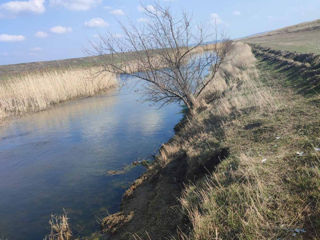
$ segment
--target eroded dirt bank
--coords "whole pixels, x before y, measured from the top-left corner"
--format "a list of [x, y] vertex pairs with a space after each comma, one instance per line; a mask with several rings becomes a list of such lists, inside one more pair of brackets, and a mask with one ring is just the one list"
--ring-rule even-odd
[[320, 186], [320, 133], [319, 110], [320, 94], [315, 90], [318, 86], [318, 57], [313, 55], [301, 55], [253, 46], [253, 51], [248, 45], [238, 42], [233, 47], [214, 82], [203, 97], [202, 105], [194, 119], [186, 119], [176, 127], [177, 133], [170, 141], [162, 146], [156, 159], [147, 172], [133, 183], [123, 196], [121, 211], [102, 220], [103, 239], [156, 239], [210, 240], [221, 239], [302, 239], [317, 239], [319, 232], [320, 197], [318, 190]]

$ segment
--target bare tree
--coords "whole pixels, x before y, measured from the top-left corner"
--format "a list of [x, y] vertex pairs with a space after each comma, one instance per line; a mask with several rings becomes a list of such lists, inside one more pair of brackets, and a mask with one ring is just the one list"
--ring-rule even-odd
[[146, 99], [164, 104], [175, 102], [183, 102], [191, 113], [199, 106], [199, 99], [207, 87], [213, 80], [231, 45], [229, 40], [223, 37], [218, 41], [218, 34], [215, 27], [215, 33], [212, 35], [216, 44], [206, 45], [205, 42], [210, 40], [209, 35], [200, 27], [193, 26], [191, 17], [185, 13], [178, 17], [174, 17], [170, 9], [156, 4], [152, 8], [144, 6], [145, 22], [140, 28], [133, 24], [126, 26], [120, 23], [124, 35], [120, 38], [111, 34], [100, 36], [100, 42], [92, 45], [95, 53], [105, 58], [103, 61], [104, 71], [122, 74], [127, 74], [139, 78], [145, 82], [146, 95]]

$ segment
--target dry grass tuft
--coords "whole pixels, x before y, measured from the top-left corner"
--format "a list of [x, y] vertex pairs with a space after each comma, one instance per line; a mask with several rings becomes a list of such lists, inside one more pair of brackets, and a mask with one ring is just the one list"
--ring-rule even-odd
[[234, 44], [232, 51], [228, 55], [225, 63], [221, 67], [215, 79], [211, 85], [206, 97], [208, 102], [210, 102], [211, 111], [218, 116], [227, 116], [231, 113], [237, 111], [239, 112], [252, 107], [262, 109], [266, 107], [276, 109], [278, 105], [275, 100], [275, 92], [270, 88], [263, 85], [259, 79], [259, 73], [256, 67], [256, 59], [252, 52], [250, 47], [246, 44], [239, 42]]
[[65, 213], [61, 215], [56, 215], [52, 214], [50, 220], [49, 219], [50, 229], [50, 234], [45, 237], [44, 240], [67, 240], [71, 239], [72, 235], [72, 233], [68, 222], [69, 218], [68, 218], [66, 213]]
[[110, 88], [115, 87], [117, 83], [116, 75], [105, 73], [95, 76], [99, 69], [95, 68], [90, 69], [79, 69], [53, 70], [40, 72], [28, 73], [5, 79], [0, 84], [0, 119], [3, 118], [14, 115], [20, 115], [24, 113], [41, 111], [55, 104], [75, 98], [91, 96], [100, 91]]

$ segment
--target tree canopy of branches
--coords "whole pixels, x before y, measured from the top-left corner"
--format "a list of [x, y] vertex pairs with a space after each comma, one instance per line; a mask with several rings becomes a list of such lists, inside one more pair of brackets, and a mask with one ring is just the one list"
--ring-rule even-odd
[[[100, 36], [100, 42], [93, 45], [94, 53], [105, 57], [103, 63], [105, 71], [121, 74], [127, 74], [138, 78], [145, 81], [146, 99], [164, 104], [175, 102], [183, 102], [191, 112], [199, 106], [199, 99], [209, 84], [213, 81], [218, 70], [226, 55], [230, 48], [230, 41], [220, 36], [219, 43], [217, 29], [213, 27], [215, 33], [210, 35], [214, 39], [207, 37], [209, 36], [203, 29], [192, 24], [192, 17], [185, 13], [178, 16], [174, 16], [169, 8], [165, 8], [157, 4], [152, 8], [144, 7], [145, 23], [136, 25], [132, 24], [126, 26], [120, 22], [123, 33], [121, 37], [108, 34], [104, 36]], [[216, 43], [211, 45], [210, 49], [205, 43], [208, 40]]]

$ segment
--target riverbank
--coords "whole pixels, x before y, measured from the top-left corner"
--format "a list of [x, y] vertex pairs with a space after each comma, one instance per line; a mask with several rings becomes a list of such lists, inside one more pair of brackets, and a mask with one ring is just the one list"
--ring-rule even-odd
[[[47, 109], [53, 105], [73, 99], [92, 96], [102, 91], [118, 86], [118, 78], [121, 72], [117, 74], [103, 71], [103, 63], [111, 60], [111, 55], [105, 55], [82, 58], [43, 62], [0, 66], [0, 121], [11, 116], [19, 116], [28, 113], [41, 111]], [[145, 66], [138, 66], [134, 58], [137, 56], [133, 53], [127, 53], [118, 56], [113, 59], [116, 62], [122, 61], [119, 59], [125, 59], [122, 63], [127, 65], [129, 72], [146, 71]], [[207, 51], [211, 51], [216, 48], [216, 44], [208, 44], [193, 49], [194, 54], [198, 54]], [[158, 51], [154, 50], [152, 53], [156, 62]], [[165, 67], [160, 64], [159, 68]]]
[[[153, 164], [149, 168], [146, 173], [136, 180], [123, 196], [121, 211], [102, 219], [102, 228], [103, 234], [97, 237], [105, 239], [197, 239], [292, 239], [316, 239], [319, 234], [320, 195], [318, 190], [320, 186], [320, 151], [319, 93], [315, 92], [305, 95], [298, 87], [314, 86], [314, 82], [310, 81], [305, 82], [298, 75], [290, 77], [285, 66], [253, 54], [249, 45], [236, 42], [226, 62], [221, 68], [217, 78], [203, 98], [203, 106], [192, 120], [187, 118], [179, 126], [175, 135], [168, 143], [163, 145]], [[300, 81], [300, 86], [293, 80]]]
[[100, 73], [99, 67], [83, 68], [71, 68], [57, 69], [51, 69], [27, 72], [3, 76], [1, 77], [0, 86], [0, 120], [13, 116], [19, 116], [28, 113], [42, 111], [56, 104], [77, 98], [93, 96], [99, 92], [112, 88], [117, 87], [118, 83], [117, 77], [115, 74], [107, 73]]

